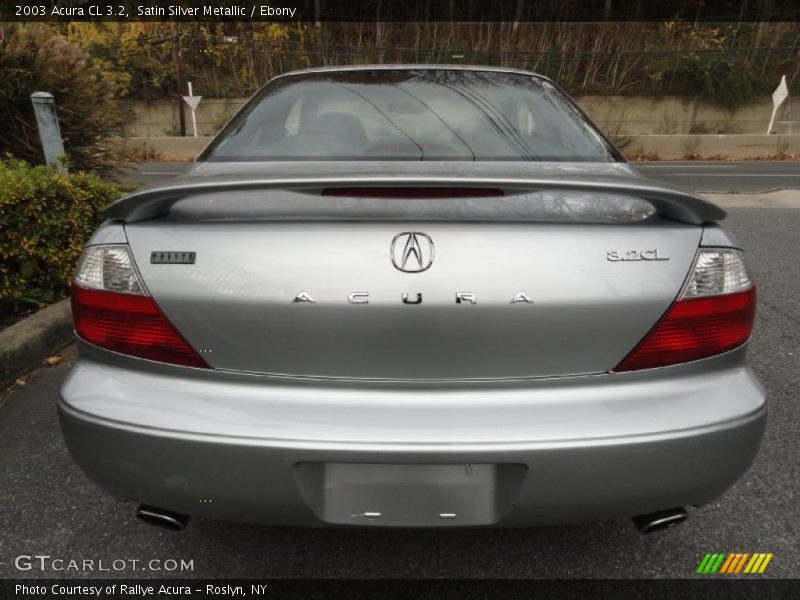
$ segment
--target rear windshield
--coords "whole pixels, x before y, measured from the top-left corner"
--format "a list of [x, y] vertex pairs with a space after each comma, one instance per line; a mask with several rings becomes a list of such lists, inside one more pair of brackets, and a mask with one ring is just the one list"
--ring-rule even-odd
[[279, 78], [266, 86], [228, 124], [199, 159], [213, 161], [310, 160], [398, 160], [613, 161], [621, 159], [614, 149], [565, 95], [547, 81], [529, 75], [503, 72], [437, 69], [409, 70], [378, 69], [313, 73]]

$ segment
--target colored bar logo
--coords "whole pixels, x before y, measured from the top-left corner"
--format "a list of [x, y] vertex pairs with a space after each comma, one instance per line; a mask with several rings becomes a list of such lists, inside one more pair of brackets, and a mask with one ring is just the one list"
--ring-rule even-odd
[[773, 557], [773, 553], [706, 553], [696, 570], [696, 574], [760, 574], [764, 573], [769, 563]]

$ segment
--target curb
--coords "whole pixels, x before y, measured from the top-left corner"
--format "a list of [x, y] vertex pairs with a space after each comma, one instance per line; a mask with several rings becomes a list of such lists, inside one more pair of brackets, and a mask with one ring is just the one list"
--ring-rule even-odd
[[69, 298], [65, 299], [43, 309], [0, 332], [0, 389], [4, 388], [18, 376], [36, 366], [46, 357], [68, 345], [73, 339], [73, 328]]

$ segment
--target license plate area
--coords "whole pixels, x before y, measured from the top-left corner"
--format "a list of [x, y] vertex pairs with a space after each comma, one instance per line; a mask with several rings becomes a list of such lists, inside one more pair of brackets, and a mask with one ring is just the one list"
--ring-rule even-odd
[[475, 526], [497, 523], [512, 507], [526, 469], [525, 465], [493, 464], [402, 464], [370, 463], [321, 463], [307, 462], [296, 465], [298, 481], [306, 501], [318, 517], [327, 523], [343, 525], [403, 527]]

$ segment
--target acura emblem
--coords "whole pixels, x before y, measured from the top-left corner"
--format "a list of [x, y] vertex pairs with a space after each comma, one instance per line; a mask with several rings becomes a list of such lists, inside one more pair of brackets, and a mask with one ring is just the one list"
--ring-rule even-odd
[[391, 244], [390, 253], [393, 265], [400, 271], [412, 273], [425, 271], [431, 266], [434, 256], [434, 246], [430, 237], [426, 234], [419, 232], [404, 232], [395, 236]]

